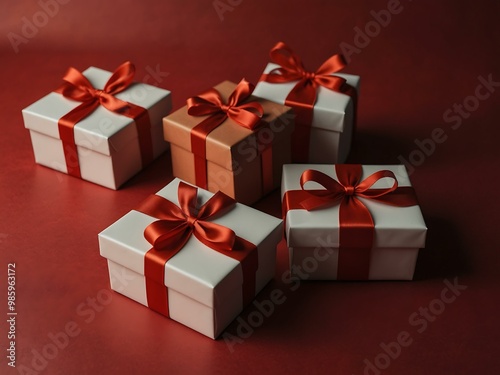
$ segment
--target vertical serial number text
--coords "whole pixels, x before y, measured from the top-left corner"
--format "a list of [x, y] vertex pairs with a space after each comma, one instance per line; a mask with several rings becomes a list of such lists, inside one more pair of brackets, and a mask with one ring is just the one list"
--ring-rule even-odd
[[16, 306], [16, 263], [8, 263], [7, 268], [7, 319], [8, 327], [7, 338], [8, 342], [7, 355], [7, 364], [12, 367], [16, 367], [16, 319], [17, 315]]

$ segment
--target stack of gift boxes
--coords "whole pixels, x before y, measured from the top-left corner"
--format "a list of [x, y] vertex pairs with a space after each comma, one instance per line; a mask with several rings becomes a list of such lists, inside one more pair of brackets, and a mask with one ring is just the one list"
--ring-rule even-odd
[[[24, 124], [29, 130], [37, 163], [112, 189], [117, 189], [170, 146], [174, 180], [103, 231], [98, 236], [101, 255], [107, 259], [109, 272], [126, 271], [132, 280], [126, 285], [115, 285], [112, 277], [110, 287], [151, 309], [215, 339], [269, 281], [275, 273], [276, 248], [284, 234], [288, 245], [291, 270], [299, 277], [306, 271], [308, 280], [412, 280], [419, 249], [425, 245], [426, 227], [405, 167], [401, 165], [367, 165], [345, 164], [355, 131], [359, 83], [359, 76], [339, 73], [346, 65], [341, 55], [334, 55], [313, 72], [307, 71], [299, 57], [284, 43], [278, 43], [270, 52], [271, 59], [256, 87], [243, 79], [238, 84], [226, 81], [187, 100], [187, 105], [171, 113], [171, 92], [133, 81], [134, 66], [127, 61], [111, 73], [95, 68], [80, 72], [70, 67], [59, 88], [23, 110]], [[283, 218], [278, 219], [248, 206], [280, 187]]]

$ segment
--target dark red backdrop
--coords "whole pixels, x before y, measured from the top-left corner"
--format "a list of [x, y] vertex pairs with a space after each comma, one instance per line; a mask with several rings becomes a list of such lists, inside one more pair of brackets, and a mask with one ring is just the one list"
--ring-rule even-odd
[[[0, 108], [2, 116], [0, 202], [0, 311], [3, 315], [0, 333], [0, 373], [17, 373], [7, 366], [7, 264], [15, 261], [17, 273], [16, 362], [19, 373], [73, 374], [253, 373], [424, 374], [500, 373], [498, 336], [499, 255], [498, 226], [499, 145], [498, 85], [477, 89], [482, 79], [500, 81], [498, 6], [487, 0], [469, 3], [402, 0], [386, 26], [377, 26], [373, 13], [388, 9], [387, 1], [366, 2], [338, 1], [288, 1], [210, 0], [191, 2], [179, 0], [140, 2], [134, 1], [70, 1], [55, 8], [53, 0], [2, 2], [0, 13]], [[269, 48], [280, 39], [290, 44], [313, 69], [342, 46], [356, 48], [347, 71], [362, 76], [358, 138], [350, 162], [398, 164], [403, 158], [413, 161], [412, 176], [429, 229], [427, 248], [420, 253], [414, 282], [304, 282], [295, 291], [282, 280], [287, 262], [285, 246], [279, 246], [276, 277], [256, 299], [264, 302], [276, 288], [287, 298], [260, 322], [257, 307], [249, 306], [225, 332], [237, 336], [245, 320], [261, 324], [231, 347], [222, 338], [214, 342], [115, 293], [109, 301], [107, 267], [98, 250], [97, 233], [172, 179], [169, 155], [164, 156], [116, 192], [35, 165], [28, 133], [24, 128], [20, 110], [55, 88], [69, 65], [82, 69], [92, 65], [111, 70], [126, 59], [137, 64], [137, 80], [147, 80], [155, 70], [157, 84], [173, 91], [174, 109], [184, 104], [186, 98], [226, 79], [237, 81], [243, 77], [256, 82], [267, 61]], [[468, 286], [451, 303], [439, 302], [446, 280]], [[277, 192], [255, 206], [277, 216], [281, 207]], [[443, 117], [455, 104], [468, 107], [459, 117]], [[60, 333], [69, 325], [74, 336], [66, 343]], [[404, 348], [389, 344], [408, 332]], [[435, 146], [423, 140], [444, 131]], [[426, 144], [428, 156], [418, 152], [418, 140]], [[370, 32], [370, 37], [357, 37], [357, 28]], [[392, 358], [382, 352], [385, 343], [393, 350]], [[60, 338], [57, 354], [50, 337]], [[214, 6], [227, 6], [220, 17]], [[37, 353], [50, 357], [42, 361]]]

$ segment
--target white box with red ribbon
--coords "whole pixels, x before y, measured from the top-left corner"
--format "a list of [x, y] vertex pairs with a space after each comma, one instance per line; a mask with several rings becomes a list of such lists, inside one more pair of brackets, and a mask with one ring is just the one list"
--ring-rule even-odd
[[285, 165], [283, 170], [282, 197], [286, 236], [289, 249], [291, 272], [302, 279], [330, 280], [412, 280], [419, 250], [424, 247], [427, 229], [406, 170], [403, 165], [354, 165], [345, 164], [331, 165]]
[[[99, 234], [100, 254], [107, 259], [112, 289], [211, 338], [216, 338], [268, 282], [273, 277], [275, 270], [276, 247], [282, 236], [283, 227], [281, 220], [236, 202], [221, 192], [214, 194], [200, 188], [196, 188], [176, 178], [164, 188], [144, 201], [136, 210], [132, 210]], [[127, 273], [127, 282], [123, 283], [112, 276], [117, 273]]]
[[345, 62], [340, 55], [334, 55], [325, 61], [319, 69], [314, 72], [306, 71], [300, 58], [287, 46], [283, 43], [278, 43], [271, 51], [271, 58], [272, 62], [267, 64], [262, 76], [252, 95], [292, 107], [295, 113], [295, 129], [292, 135], [292, 159], [294, 163], [344, 163], [350, 151], [352, 140], [356, 125], [356, 117], [360, 79], [357, 75], [338, 73], [345, 66]]
[[134, 66], [128, 62], [118, 67], [114, 73], [93, 67], [89, 68], [82, 73], [71, 67], [67, 73], [62, 86], [29, 106], [22, 111], [25, 127], [29, 129], [36, 162], [45, 166], [115, 190], [168, 148], [168, 144], [163, 140], [162, 127], [162, 118], [170, 112], [172, 104], [170, 91], [142, 83], [133, 82]]

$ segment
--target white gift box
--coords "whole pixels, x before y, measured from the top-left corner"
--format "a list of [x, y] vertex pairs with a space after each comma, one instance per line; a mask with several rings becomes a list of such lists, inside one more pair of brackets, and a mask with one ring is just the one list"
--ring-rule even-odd
[[[343, 163], [349, 154], [353, 131], [354, 108], [353, 101], [350, 96], [330, 90], [320, 85], [317, 90], [317, 99], [313, 109], [313, 120], [311, 126], [308, 163], [328, 163], [333, 164]], [[294, 81], [286, 83], [271, 83], [259, 81], [252, 95], [283, 104], [289, 94], [298, 81]], [[355, 88], [358, 94], [360, 77], [355, 75], [336, 73], [334, 75], [345, 79], [349, 85]], [[279, 68], [277, 64], [269, 63], [264, 70], [264, 74], [268, 74], [273, 70]]]
[[[74, 137], [77, 148], [79, 165], [82, 179], [113, 189], [116, 189], [143, 168], [140, 151], [137, 128], [134, 119], [111, 112], [100, 105], [93, 112], [74, 126]], [[51, 92], [22, 111], [25, 126], [30, 132], [36, 162], [40, 164], [64, 173], [68, 173], [62, 142], [59, 135], [58, 120], [82, 103], [68, 99], [56, 92]], [[142, 83], [134, 83], [114, 97], [135, 104], [146, 109], [150, 117], [153, 158], [157, 157], [167, 149], [168, 144], [163, 140], [162, 127], [162, 118], [171, 111], [171, 96], [170, 91]], [[102, 89], [113, 73], [90, 66], [83, 74], [96, 89]]]
[[[241, 263], [202, 244], [195, 236], [191, 235], [184, 247], [166, 263], [164, 284], [168, 289], [168, 306], [170, 318], [179, 322], [211, 338], [216, 338], [243, 309], [242, 292], [243, 275]], [[146, 283], [144, 273], [144, 256], [152, 246], [144, 237], [144, 229], [157, 219], [143, 213], [132, 210], [98, 235], [101, 256], [107, 258], [112, 289], [142, 304], [147, 306]], [[281, 239], [283, 229], [281, 220], [244, 205], [237, 203], [233, 209], [211, 221], [234, 230], [235, 234], [257, 246], [258, 258], [258, 268], [256, 273], [255, 292], [258, 293], [274, 275], [275, 268], [276, 246]], [[181, 180], [176, 178], [156, 194], [178, 205], [178, 187]], [[214, 194], [198, 187], [198, 197], [201, 206]], [[125, 285], [112, 277], [115, 273], [126, 272], [128, 281]]]
[[[359, 197], [369, 210], [373, 219], [375, 232], [372, 248], [370, 252], [369, 280], [412, 280], [419, 249], [424, 247], [427, 229], [419, 206], [398, 207]], [[311, 280], [336, 280], [338, 271], [339, 239], [339, 204], [327, 208], [310, 211], [303, 209], [291, 209], [286, 214], [286, 235], [289, 252], [291, 269], [298, 277]], [[304, 171], [310, 169], [322, 172], [337, 180], [337, 176], [333, 165], [285, 165], [283, 171], [282, 200], [286, 191], [301, 190], [300, 177]], [[412, 186], [404, 165], [362, 165], [362, 180], [379, 170], [388, 170], [394, 173], [400, 186]], [[372, 188], [390, 188], [394, 182], [389, 179], [381, 179], [374, 184]], [[308, 182], [305, 189], [325, 189], [315, 182]]]

